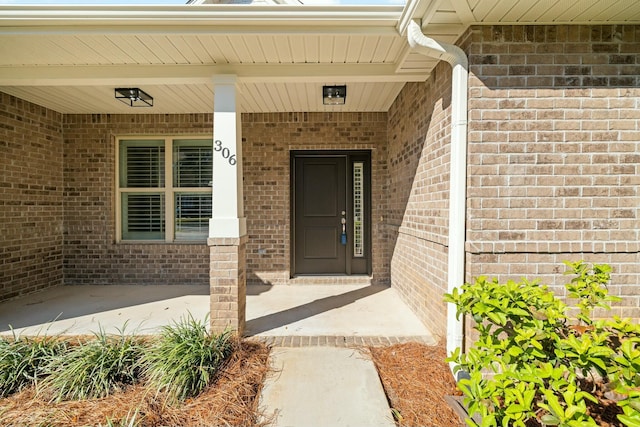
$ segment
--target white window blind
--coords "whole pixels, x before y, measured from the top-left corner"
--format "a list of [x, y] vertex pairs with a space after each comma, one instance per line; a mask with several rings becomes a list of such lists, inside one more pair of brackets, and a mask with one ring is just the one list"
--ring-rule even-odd
[[212, 146], [210, 141], [194, 140], [176, 140], [173, 145], [174, 177], [174, 187], [209, 187], [212, 177]]
[[164, 239], [165, 219], [164, 194], [123, 193], [122, 197], [123, 215], [123, 238], [129, 240], [139, 240], [160, 239]]
[[212, 211], [212, 195], [211, 188], [213, 143], [211, 139], [200, 138], [180, 139], [167, 137], [162, 139], [118, 139], [119, 170], [118, 191], [120, 240], [127, 241], [139, 241], [150, 240], [171, 242], [176, 241], [204, 241], [208, 236], [208, 226]]
[[145, 188], [164, 187], [165, 149], [163, 140], [143, 141], [135, 141], [127, 140], [121, 142], [121, 167], [120, 186], [130, 188]]
[[179, 193], [175, 195], [176, 216], [175, 217], [175, 240], [199, 240], [208, 238], [208, 226], [212, 211], [212, 200], [211, 193], [207, 194], [189, 193]]

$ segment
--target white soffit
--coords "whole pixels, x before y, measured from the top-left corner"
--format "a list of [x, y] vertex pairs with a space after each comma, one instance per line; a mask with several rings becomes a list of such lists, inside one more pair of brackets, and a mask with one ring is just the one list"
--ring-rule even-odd
[[[636, 0], [559, 0], [529, 1], [521, 0], [517, 1], [507, 0], [469, 0], [468, 3], [475, 19], [479, 23], [493, 24], [498, 23], [532, 23], [543, 24], [562, 23], [569, 24], [594, 23], [603, 24], [610, 23], [614, 24], [637, 23], [640, 18], [640, 2]], [[459, 0], [450, 0], [454, 2]]]
[[[403, 7], [397, 6], [350, 7], [217, 5], [166, 7], [34, 7], [0, 6], [0, 90], [64, 113], [166, 113], [211, 112], [213, 99], [212, 75], [233, 74], [238, 75], [241, 109], [246, 112], [318, 111], [387, 111], [406, 81], [425, 81], [429, 71], [421, 68], [400, 76], [395, 72], [407, 41], [394, 29]], [[113, 87], [142, 87], [154, 97], [154, 107], [133, 109], [113, 99]], [[347, 104], [341, 107], [322, 105], [321, 88], [324, 83], [348, 85]]]
[[546, 0], [542, 1], [520, 0], [436, 0], [437, 6], [431, 18], [423, 21], [423, 28], [427, 34], [432, 33], [452, 33], [471, 24], [491, 25], [496, 24], [532, 24], [536, 25], [557, 24], [640, 24], [640, 1], [636, 0]]
[[0, 33], [0, 65], [9, 66], [38, 65], [116, 65], [135, 64], [184, 65], [271, 64], [392, 64], [397, 62], [405, 40], [396, 34], [374, 35], [353, 34], [349, 35], [319, 34], [294, 35], [218, 34], [153, 34], [129, 35], [118, 34], [48, 35], [4, 35]]
[[[154, 106], [150, 108], [132, 108], [115, 99], [113, 86], [34, 86], [0, 87], [1, 91], [60, 112], [71, 114], [88, 114], [92, 113], [125, 114], [209, 113], [213, 111], [213, 84], [199, 84], [143, 85], [142, 89], [154, 98]], [[285, 83], [261, 82], [239, 84], [239, 103], [241, 112], [306, 112], [345, 111], [380, 112], [387, 111], [405, 84], [401, 82], [353, 82], [347, 84], [347, 97], [345, 106], [327, 106], [322, 103], [322, 83]], [[337, 84], [345, 82], [328, 82]]]

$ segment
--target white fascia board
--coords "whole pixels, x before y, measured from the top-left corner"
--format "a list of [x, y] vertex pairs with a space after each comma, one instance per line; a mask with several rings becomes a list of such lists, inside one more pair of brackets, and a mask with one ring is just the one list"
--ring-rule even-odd
[[306, 25], [301, 21], [278, 26], [261, 23], [253, 24], [239, 23], [195, 24], [157, 25], [157, 23], [142, 26], [130, 25], [92, 25], [88, 26], [64, 25], [38, 25], [24, 26], [4, 25], [0, 20], [0, 37], [4, 35], [10, 36], [27, 35], [45, 36], [50, 35], [74, 35], [78, 36], [87, 35], [237, 35], [333, 35], [394, 36], [399, 35], [394, 25], [366, 25], [362, 22], [358, 25], [336, 23], [332, 25], [326, 23], [322, 25], [312, 24]]
[[239, 83], [282, 82], [325, 82], [329, 80], [355, 82], [396, 82], [425, 81], [429, 74], [423, 71], [396, 74], [396, 64], [273, 64], [269, 65], [247, 64], [218, 66], [202, 65], [129, 65], [107, 66], [0, 66], [0, 86], [79, 86], [145, 84], [192, 84], [209, 83], [214, 75], [230, 74], [237, 75]]
[[406, 30], [408, 26], [411, 21], [416, 19], [420, 19], [429, 6], [440, 1], [438, 0], [407, 0], [406, 4], [400, 17], [397, 24], [397, 29], [398, 33], [404, 36], [406, 34]]
[[403, 9], [399, 6], [303, 6], [280, 5], [268, 6], [233, 5], [135, 6], [30, 6], [0, 5], [0, 27], [33, 27], [52, 31], [57, 27], [74, 27], [76, 31], [97, 26], [131, 30], [132, 26], [137, 32], [144, 32], [146, 27], [162, 27], [215, 26], [231, 27], [238, 26], [259, 26], [275, 28], [286, 31], [286, 27], [335, 26], [395, 27]]

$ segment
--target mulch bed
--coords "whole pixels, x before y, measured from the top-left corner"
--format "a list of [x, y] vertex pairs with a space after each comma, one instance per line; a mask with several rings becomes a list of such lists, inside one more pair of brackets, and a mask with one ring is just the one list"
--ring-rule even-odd
[[[0, 401], [0, 426], [32, 426], [69, 427], [106, 425], [109, 419], [118, 425], [121, 420], [130, 419], [135, 415], [136, 425], [141, 427], [182, 426], [264, 426], [258, 406], [259, 395], [268, 369], [269, 348], [260, 342], [239, 341], [232, 355], [220, 370], [213, 384], [197, 397], [189, 399], [179, 406], [167, 406], [164, 397], [140, 384], [128, 387], [105, 398], [80, 401], [50, 402], [47, 396], [37, 394], [33, 386]], [[369, 349], [377, 369], [398, 425], [402, 427], [459, 427], [465, 425], [445, 400], [443, 396], [460, 394], [446, 362], [446, 352], [443, 345], [433, 346], [417, 343], [407, 343], [384, 347], [373, 347]], [[615, 404], [596, 392], [600, 405], [589, 405], [590, 413], [597, 418], [598, 424], [604, 427], [621, 426], [614, 416], [621, 411]], [[534, 419], [528, 426], [538, 426]]]
[[232, 355], [221, 369], [212, 385], [197, 397], [185, 401], [181, 406], [170, 406], [165, 403], [165, 398], [146, 388], [142, 384], [128, 387], [105, 398], [80, 401], [68, 401], [57, 403], [50, 403], [46, 396], [37, 395], [34, 388], [29, 388], [0, 401], [0, 426], [26, 426], [45, 425], [53, 427], [70, 427], [90, 425], [106, 425], [108, 419], [117, 424], [120, 420], [132, 417], [137, 409], [136, 425], [146, 427], [167, 426], [259, 426], [258, 398], [268, 367], [268, 349], [264, 344], [243, 341], [238, 343]]
[[417, 343], [407, 343], [384, 347], [374, 347], [370, 348], [371, 353], [398, 425], [404, 427], [458, 427], [466, 425], [444, 400], [444, 396], [457, 394], [455, 381], [445, 360], [446, 356], [446, 351], [443, 345], [433, 346]]
[[[461, 395], [456, 386], [448, 366], [445, 362], [446, 352], [443, 345], [432, 346], [416, 343], [409, 343], [385, 347], [370, 347], [371, 353], [398, 425], [402, 427], [458, 427], [466, 425], [444, 400], [445, 395]], [[587, 401], [587, 411], [594, 419], [597, 425], [603, 427], [624, 427], [616, 416], [622, 412], [615, 402], [606, 397], [606, 387], [600, 384], [583, 380], [582, 388], [590, 391], [599, 400], [598, 404]], [[527, 427], [540, 427], [543, 425], [536, 419], [531, 419], [526, 423]]]

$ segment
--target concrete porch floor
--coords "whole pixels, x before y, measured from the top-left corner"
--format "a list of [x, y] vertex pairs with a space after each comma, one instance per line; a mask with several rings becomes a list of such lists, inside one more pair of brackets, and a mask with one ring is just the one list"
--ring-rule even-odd
[[[13, 300], [0, 303], [0, 334], [11, 334], [11, 328], [19, 335], [54, 334], [90, 334], [101, 329], [114, 334], [126, 324], [125, 333], [150, 334], [190, 313], [197, 319], [204, 319], [209, 311], [209, 288], [205, 286], [182, 285], [160, 286], [136, 286], [105, 285], [101, 286], [65, 286], [54, 288]], [[247, 319], [245, 335], [266, 337], [301, 336], [420, 337], [426, 341], [433, 341], [431, 334], [401, 300], [393, 289], [385, 286], [353, 285], [309, 285], [287, 286], [251, 285], [247, 289]]]

